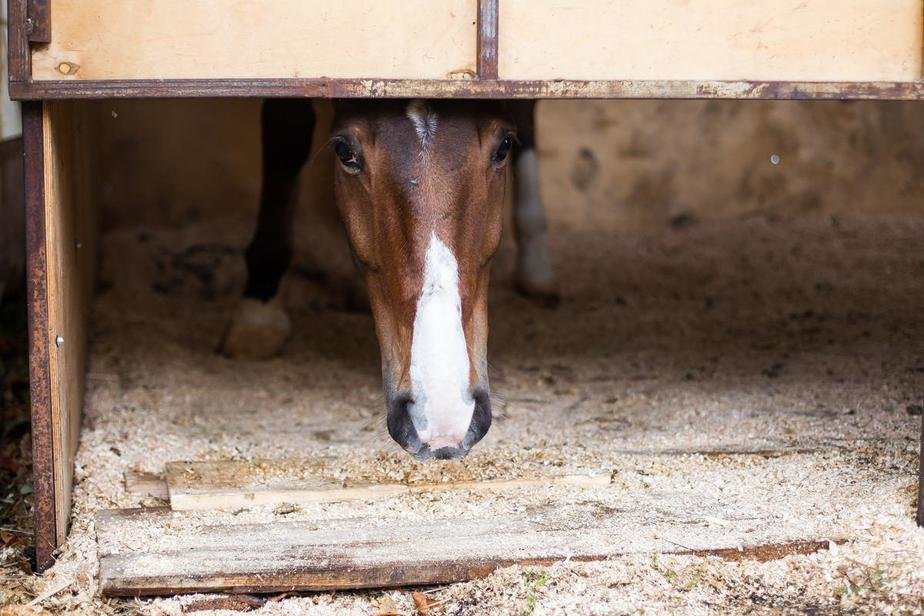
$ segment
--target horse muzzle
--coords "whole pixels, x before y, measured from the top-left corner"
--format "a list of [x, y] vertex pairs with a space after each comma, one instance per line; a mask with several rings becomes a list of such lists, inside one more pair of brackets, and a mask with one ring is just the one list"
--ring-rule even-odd
[[472, 395], [474, 405], [467, 430], [459, 433], [432, 431], [427, 424], [426, 413], [415, 413], [415, 399], [409, 394], [405, 393], [394, 397], [388, 405], [387, 416], [387, 426], [390, 435], [402, 448], [418, 460], [425, 461], [435, 459], [461, 459], [487, 434], [492, 422], [490, 397], [487, 391], [479, 388]]

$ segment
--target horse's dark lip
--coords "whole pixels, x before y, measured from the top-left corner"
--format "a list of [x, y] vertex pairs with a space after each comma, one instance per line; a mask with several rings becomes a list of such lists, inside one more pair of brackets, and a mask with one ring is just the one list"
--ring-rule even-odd
[[467, 456], [470, 450], [461, 446], [451, 447], [442, 447], [435, 450], [431, 449], [429, 445], [423, 444], [416, 452], [406, 449], [416, 460], [423, 462], [428, 462], [434, 460], [460, 460]]

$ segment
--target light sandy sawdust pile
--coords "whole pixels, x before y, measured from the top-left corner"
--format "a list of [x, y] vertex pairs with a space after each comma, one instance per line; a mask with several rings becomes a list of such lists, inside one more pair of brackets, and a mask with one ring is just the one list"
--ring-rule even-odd
[[[755, 514], [755, 540], [810, 520], [802, 534], [847, 537], [847, 544], [813, 554], [763, 562], [643, 554], [601, 563], [564, 563], [545, 569], [508, 568], [485, 579], [428, 591], [446, 613], [614, 613], [671, 609], [692, 612], [829, 609], [918, 610], [924, 591], [924, 538], [911, 522], [924, 360], [924, 319], [921, 314], [924, 223], [914, 218], [816, 219], [796, 223], [756, 217], [713, 225], [628, 235], [567, 228], [554, 236], [566, 301], [558, 311], [546, 311], [514, 296], [509, 288], [510, 250], [501, 256], [492, 296], [492, 374], [498, 419], [488, 438], [464, 464], [422, 467], [395, 450], [384, 432], [375, 343], [368, 315], [343, 311], [320, 281], [296, 273], [286, 285], [297, 334], [280, 359], [258, 364], [229, 362], [212, 354], [242, 277], [236, 251], [246, 236], [246, 226], [200, 226], [183, 231], [118, 229], [105, 239], [104, 291], [97, 302], [90, 378], [91, 392], [77, 465], [73, 530], [57, 565], [31, 589], [36, 592], [60, 590], [39, 605], [57, 611], [179, 613], [202, 597], [174, 598], [144, 602], [108, 601], [97, 597], [94, 510], [157, 503], [125, 493], [122, 481], [126, 469], [159, 472], [170, 459], [276, 458], [324, 455], [341, 459], [344, 477], [439, 480], [540, 472], [544, 465], [573, 472], [614, 472], [614, 489], [667, 495], [666, 509], [703, 517], [669, 500], [671, 494], [700, 493], [722, 512]], [[260, 607], [259, 614], [366, 613], [412, 610], [408, 591], [284, 597]], [[519, 494], [495, 503], [480, 495], [375, 503], [361, 509], [407, 519], [471, 510], [481, 515], [536, 499], [574, 499], [574, 492], [565, 489], [541, 495]], [[333, 505], [294, 514], [319, 518], [358, 514], [356, 506]], [[272, 512], [253, 511], [245, 515], [270, 521]]]

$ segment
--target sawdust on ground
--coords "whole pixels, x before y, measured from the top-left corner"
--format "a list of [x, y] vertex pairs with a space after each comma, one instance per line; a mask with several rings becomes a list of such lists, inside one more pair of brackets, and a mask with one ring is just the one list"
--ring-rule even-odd
[[[516, 296], [510, 288], [511, 248], [505, 245], [492, 288], [491, 372], [497, 421], [485, 441], [464, 462], [419, 465], [398, 450], [385, 433], [376, 346], [369, 314], [344, 310], [342, 300], [308, 269], [298, 267], [285, 284], [295, 332], [282, 357], [263, 363], [231, 362], [213, 352], [242, 281], [239, 250], [247, 238], [247, 222], [193, 225], [183, 230], [120, 228], [104, 237], [103, 289], [95, 305], [89, 400], [77, 462], [73, 529], [55, 567], [42, 578], [21, 580], [32, 594], [51, 593], [38, 607], [72, 613], [177, 614], [204, 605], [202, 596], [133, 601], [99, 598], [94, 511], [161, 503], [125, 492], [124, 471], [162, 472], [166, 461], [328, 456], [338, 461], [341, 477], [367, 481], [444, 481], [542, 474], [544, 470], [613, 474], [613, 486], [592, 496], [603, 503], [629, 492], [659, 497], [659, 510], [695, 521], [678, 530], [664, 513], [662, 535], [681, 544], [696, 544], [698, 530], [752, 517], [753, 523], [732, 529], [741, 545], [782, 538], [845, 539], [825, 550], [763, 562], [641, 553], [596, 563], [563, 562], [547, 568], [507, 568], [482, 579], [425, 591], [448, 614], [804, 611], [808, 610], [921, 611], [924, 594], [924, 533], [912, 523], [924, 378], [924, 248], [924, 221], [912, 216], [784, 219], [758, 215], [631, 234], [561, 225], [551, 238], [565, 298], [558, 310], [546, 310]], [[302, 509], [286, 519], [331, 519], [375, 515], [407, 520], [444, 516], [485, 516], [542, 501], [567, 503], [584, 496], [571, 487], [511, 494], [437, 493], [366, 504], [332, 504]], [[283, 614], [414, 613], [410, 590], [275, 597], [252, 613]], [[687, 508], [679, 495], [693, 492], [710, 506]], [[253, 521], [272, 520], [273, 512], [256, 510], [241, 514]], [[123, 538], [127, 548], [145, 545], [142, 536]], [[195, 514], [188, 519], [217, 521], [223, 514]], [[5, 590], [15, 603], [27, 596]]]

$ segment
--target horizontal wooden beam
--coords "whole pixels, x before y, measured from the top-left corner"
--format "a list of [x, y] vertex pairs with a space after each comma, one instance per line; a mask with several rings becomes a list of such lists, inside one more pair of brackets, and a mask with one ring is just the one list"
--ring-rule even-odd
[[460, 79], [435, 80], [320, 79], [228, 79], [172, 80], [85, 81], [69, 80], [47, 81], [10, 81], [11, 98], [18, 100], [65, 99], [237, 97], [386, 98], [424, 97], [429, 98], [555, 99], [784, 99], [807, 100], [918, 100], [924, 98], [924, 82], [763, 82], [741, 81], [583, 81], [561, 80], [523, 81]]

